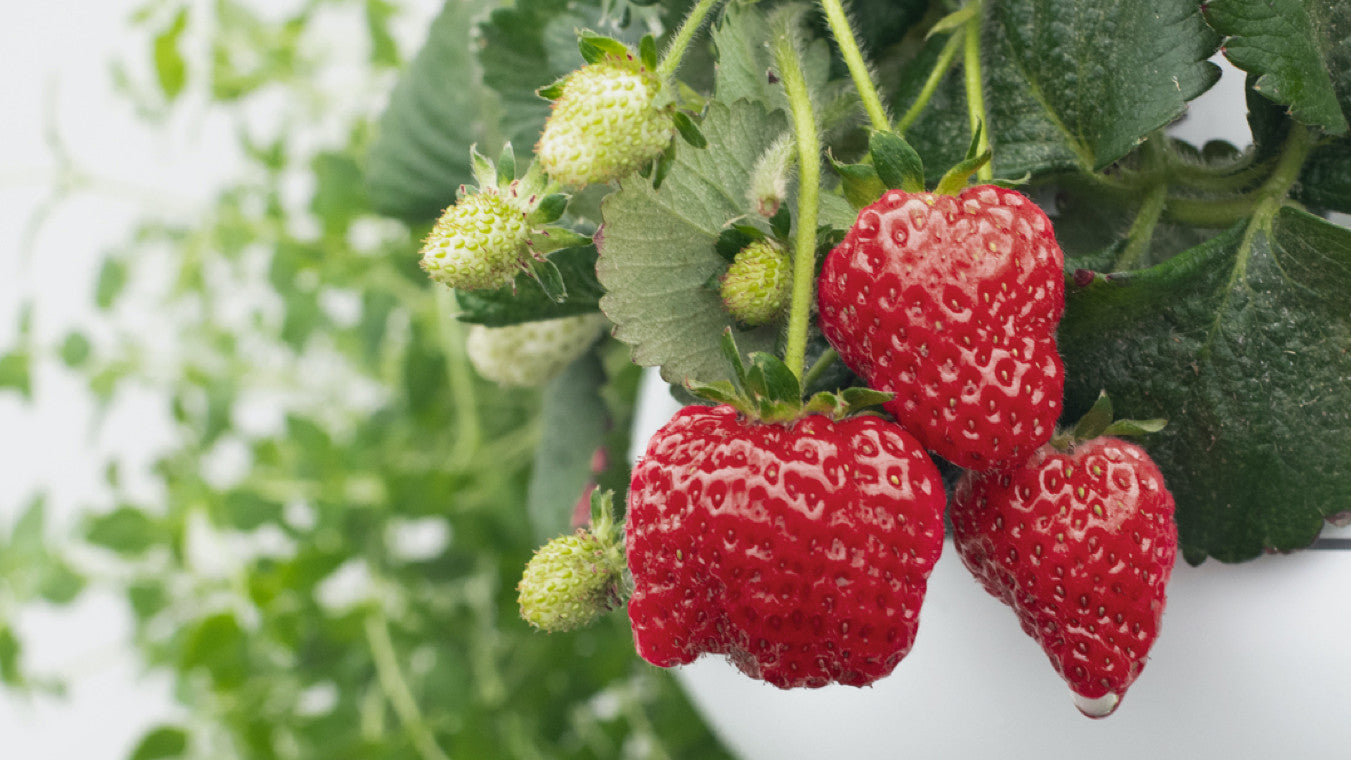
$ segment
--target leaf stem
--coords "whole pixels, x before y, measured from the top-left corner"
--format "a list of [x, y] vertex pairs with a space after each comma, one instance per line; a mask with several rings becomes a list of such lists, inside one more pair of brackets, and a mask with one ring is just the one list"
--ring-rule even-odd
[[1154, 232], [1167, 201], [1167, 185], [1157, 173], [1168, 160], [1160, 141], [1166, 139], [1162, 134], [1156, 134], [1146, 141], [1142, 148], [1142, 156], [1146, 171], [1157, 178], [1147, 191], [1143, 202], [1129, 230], [1127, 246], [1113, 266], [1117, 272], [1138, 268], [1150, 246]]
[[915, 100], [897, 124], [897, 132], [903, 134], [917, 119], [930, 100], [944, 77], [951, 68], [957, 53], [964, 43], [964, 35], [954, 32], [949, 37]]
[[820, 0], [820, 4], [852, 78], [873, 129], [885, 132], [890, 129], [890, 120], [883, 105], [872, 77], [872, 73], [864, 59], [840, 0]]
[[828, 348], [819, 356], [815, 362], [802, 378], [802, 384], [804, 391], [813, 383], [817, 381], [826, 370], [838, 360], [838, 353], [832, 348]]
[[672, 78], [678, 69], [688, 47], [700, 29], [708, 13], [722, 0], [699, 0], [677, 30], [666, 50], [656, 72], [660, 81], [665, 82]]
[[[972, 136], [981, 131], [977, 154], [984, 153], [990, 149], [989, 136], [990, 132], [983, 95], [983, 80], [980, 56], [980, 35], [983, 16], [982, 0], [971, 0], [976, 10], [964, 26], [964, 76], [970, 127]], [[988, 181], [993, 179], [992, 163], [987, 162], [977, 170], [978, 181]]]
[[454, 306], [450, 289], [435, 285], [437, 311], [436, 318], [445, 357], [447, 375], [455, 408], [455, 419], [457, 435], [451, 460], [457, 463], [467, 463], [480, 445], [482, 437], [482, 428], [474, 386], [473, 374], [469, 367], [465, 349], [462, 325], [453, 318]]
[[773, 44], [775, 61], [789, 102], [798, 149], [799, 179], [795, 242], [793, 256], [793, 279], [784, 362], [799, 380], [803, 377], [815, 271], [815, 254], [820, 176], [820, 146], [810, 97], [801, 66], [800, 55], [796, 43], [796, 27], [800, 20], [799, 14], [790, 12], [782, 19], [783, 26], [777, 29]]
[[426, 725], [424, 718], [399, 666], [385, 617], [377, 608], [366, 616], [364, 628], [381, 688], [408, 735], [414, 747], [423, 760], [450, 760], [437, 743], [432, 733]]

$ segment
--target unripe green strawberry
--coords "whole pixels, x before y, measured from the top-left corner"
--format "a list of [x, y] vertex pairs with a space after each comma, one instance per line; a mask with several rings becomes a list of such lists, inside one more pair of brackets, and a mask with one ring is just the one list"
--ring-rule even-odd
[[766, 324], [780, 314], [789, 300], [791, 284], [791, 267], [784, 249], [774, 241], [766, 239], [753, 242], [738, 252], [721, 282], [720, 294], [729, 313], [741, 324], [752, 327]]
[[480, 375], [501, 385], [520, 387], [537, 387], [554, 378], [588, 349], [608, 322], [602, 314], [589, 314], [499, 327], [471, 326], [466, 343], [466, 354]]
[[422, 246], [421, 266], [432, 278], [453, 288], [464, 289], [493, 289], [509, 284], [521, 269], [522, 259], [527, 256], [531, 230], [523, 212], [509, 202], [493, 187], [471, 195], [467, 195], [445, 210]]
[[661, 82], [654, 72], [631, 55], [610, 55], [575, 71], [564, 80], [536, 149], [539, 161], [550, 178], [565, 185], [577, 187], [606, 182], [629, 175], [659, 156], [668, 146], [675, 131], [673, 108], [657, 106]]
[[575, 534], [555, 538], [539, 550], [527, 565], [518, 587], [518, 599], [522, 619], [547, 632], [568, 631], [587, 625], [618, 604], [623, 561], [616, 548], [610, 546], [585, 529], [579, 529]]

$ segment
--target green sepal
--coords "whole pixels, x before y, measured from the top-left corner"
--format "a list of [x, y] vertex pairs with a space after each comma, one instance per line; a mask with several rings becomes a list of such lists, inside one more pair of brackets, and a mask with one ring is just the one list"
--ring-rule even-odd
[[769, 221], [772, 234], [777, 238], [783, 241], [787, 241], [791, 231], [792, 217], [787, 204], [780, 204], [779, 208]]
[[504, 144], [498, 159], [496, 167], [496, 180], [498, 186], [505, 186], [516, 179], [516, 159], [512, 145], [509, 141]]
[[724, 329], [719, 342], [720, 351], [728, 361], [732, 369], [732, 377], [737, 390], [744, 393], [746, 389], [746, 369], [730, 327]]
[[865, 387], [851, 387], [843, 390], [839, 394], [846, 408], [846, 413], [850, 414], [881, 406], [894, 398], [895, 393], [880, 391]]
[[714, 383], [704, 383], [692, 380], [686, 382], [686, 389], [697, 397], [712, 401], [717, 404], [727, 404], [738, 408], [742, 401], [742, 396], [730, 381], [718, 381]]
[[655, 39], [650, 33], [643, 36], [639, 44], [639, 51], [640, 59], [644, 66], [650, 70], [656, 70], [658, 66], [658, 57]]
[[796, 409], [801, 404], [801, 384], [797, 377], [779, 357], [763, 352], [756, 352], [750, 356], [752, 364], [746, 374], [746, 383], [750, 391], [768, 401], [779, 402], [790, 402]]
[[539, 225], [548, 224], [558, 220], [565, 212], [570, 198], [567, 194], [555, 193], [546, 196], [540, 200], [535, 210], [528, 215], [527, 220], [531, 225]]
[[992, 153], [988, 150], [976, 156], [962, 161], [945, 173], [935, 189], [935, 193], [943, 195], [956, 195], [966, 188], [970, 177], [991, 160]]
[[591, 238], [563, 227], [556, 226], [547, 228], [537, 233], [531, 235], [529, 245], [531, 251], [538, 255], [544, 255], [558, 250], [583, 246], [590, 244]]
[[892, 132], [874, 131], [869, 137], [869, 151], [879, 180], [888, 188], [898, 188], [910, 193], [922, 192], [924, 188], [924, 172], [922, 159], [912, 146], [900, 136]]
[[1113, 422], [1103, 431], [1102, 435], [1118, 437], [1122, 436], [1129, 437], [1140, 436], [1160, 432], [1167, 426], [1167, 420], [1162, 418], [1152, 418], [1144, 420], [1118, 420]]
[[861, 209], [877, 201], [885, 192], [887, 188], [878, 176], [876, 169], [869, 164], [843, 164], [831, 158], [832, 166], [842, 179], [841, 186], [846, 200], [856, 209]]
[[471, 147], [471, 166], [473, 175], [480, 191], [497, 186], [498, 180], [497, 170], [492, 161], [478, 151], [476, 145]]
[[657, 191], [666, 177], [675, 164], [675, 144], [673, 141], [663, 152], [654, 163], [652, 170], [652, 188]]
[[631, 55], [627, 46], [615, 39], [595, 34], [584, 30], [579, 36], [579, 51], [587, 64], [595, 64], [603, 61], [608, 57], [626, 57]]
[[765, 234], [757, 228], [749, 225], [734, 225], [721, 232], [715, 244], [715, 249], [719, 255], [729, 262], [734, 261], [736, 254], [753, 243], [765, 239]]
[[567, 292], [561, 272], [555, 264], [547, 259], [530, 259], [526, 272], [530, 278], [536, 282], [547, 297], [555, 303], [563, 303], [567, 297]]
[[685, 111], [676, 111], [673, 115], [673, 121], [676, 128], [681, 137], [694, 148], [701, 149], [707, 147], [707, 140], [698, 127]]
[[545, 99], [550, 100], [557, 100], [562, 94], [569, 76], [565, 76], [550, 84], [536, 90], [536, 94]]
[[979, 156], [982, 137], [985, 129], [984, 121], [978, 119], [976, 123], [975, 129], [969, 142], [965, 156], [965, 160], [972, 160]]
[[1113, 414], [1113, 406], [1106, 392], [1102, 391], [1090, 409], [1078, 420], [1071, 433], [1073, 439], [1079, 441], [1089, 440], [1100, 436], [1112, 422]]
[[614, 492], [608, 489], [595, 488], [591, 493], [590, 506], [590, 531], [601, 544], [607, 548], [617, 545], [622, 541], [619, 524], [616, 522], [613, 504]]

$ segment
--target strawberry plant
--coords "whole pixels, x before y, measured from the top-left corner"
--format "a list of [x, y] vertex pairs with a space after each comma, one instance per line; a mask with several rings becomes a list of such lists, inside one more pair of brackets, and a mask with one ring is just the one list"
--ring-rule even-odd
[[[1351, 234], [1327, 215], [1350, 211], [1351, 11], [1339, 3], [1168, 0], [1162, 3], [1040, 0], [754, 2], [750, 0], [581, 3], [528, 0], [477, 18], [478, 54], [452, 74], [441, 62], [466, 43], [465, 4], [452, 2], [390, 102], [368, 160], [374, 202], [386, 212], [417, 222], [437, 214], [467, 170], [460, 144], [535, 146], [546, 173], [570, 194], [557, 220], [576, 243], [546, 257], [558, 270], [488, 291], [456, 291], [462, 322], [503, 325], [600, 312], [634, 364], [655, 368], [689, 406], [648, 444], [630, 480], [603, 422], [558, 411], [536, 459], [554, 484], [531, 491], [539, 541], [567, 531], [583, 486], [628, 491], [629, 613], [639, 654], [660, 666], [688, 661], [699, 652], [722, 652], [749, 674], [782, 686], [868, 681], [889, 671], [900, 653], [808, 634], [807, 620], [858, 624], [843, 597], [811, 590], [826, 566], [801, 560], [801, 544], [840, 539], [860, 548], [886, 534], [882, 526], [848, 517], [869, 499], [843, 485], [869, 468], [855, 461], [860, 433], [835, 432], [885, 419], [936, 457], [962, 495], [951, 507], [958, 527], [1013, 518], [977, 516], [974, 501], [1034, 512], [1036, 472], [1063, 469], [1074, 509], [1034, 522], [1041, 534], [998, 538], [962, 554], [990, 590], [1016, 607], [1092, 715], [1107, 714], [1136, 675], [1158, 627], [1171, 560], [1236, 562], [1310, 546], [1326, 523], [1351, 507], [1351, 310]], [[1094, 569], [1102, 544], [1124, 557], [1131, 519], [1104, 506], [1138, 511], [1153, 536], [1132, 543], [1143, 554], [1126, 626], [1146, 631], [1107, 676], [1069, 662], [1080, 640], [1041, 625], [1046, 600], [1016, 590], [1060, 567], [1092, 609], [1106, 610], [1113, 580]], [[1219, 78], [1218, 54], [1244, 75], [1252, 146], [1181, 141], [1168, 131]], [[1065, 443], [1056, 426], [1071, 427], [1105, 391], [1122, 416], [1168, 422], [1131, 428], [1138, 441]], [[443, 120], [426, 81], [453, 76], [470, 85], [483, 121]], [[593, 370], [559, 377], [544, 404], [602, 404], [614, 387]], [[848, 413], [818, 393], [873, 393], [884, 411]], [[892, 591], [893, 611], [918, 607], [926, 568]], [[839, 535], [789, 523], [794, 510], [821, 510], [845, 530]], [[1036, 548], [1055, 560], [996, 573], [1002, 555]], [[1126, 485], [1096, 480], [1101, 461], [1137, 461]], [[1109, 535], [1055, 545], [1054, 536], [1097, 518]], [[781, 499], [771, 477], [790, 464], [802, 480]], [[918, 525], [942, 515], [943, 505], [925, 502], [923, 518], [903, 510]], [[811, 466], [788, 452], [835, 451]], [[597, 445], [606, 451], [608, 467], [589, 467]], [[853, 566], [887, 567], [859, 554]], [[808, 639], [832, 652], [795, 649]]]
[[[139, 236], [186, 249], [166, 304], [201, 317], [181, 326], [203, 355], [168, 373], [182, 444], [156, 465], [171, 503], [161, 510], [126, 496], [87, 526], [87, 542], [123, 555], [139, 639], [152, 661], [179, 670], [181, 690], [250, 757], [717, 757], [720, 750], [662, 668], [724, 654], [746, 675], [786, 689], [898, 679], [922, 621], [929, 574], [948, 539], [977, 582], [1009, 606], [1090, 717], [1113, 713], [1166, 629], [1166, 586], [1174, 561], [1235, 563], [1307, 547], [1351, 508], [1351, 231], [1335, 222], [1351, 204], [1351, 4], [1293, 0], [445, 0], [418, 53], [403, 66], [384, 27], [393, 4], [372, 0], [365, 8], [375, 66], [400, 71], [378, 120], [354, 117], [345, 143], [311, 156], [284, 140], [245, 142], [262, 178], [224, 194], [206, 233], [160, 224]], [[223, 267], [247, 278], [245, 239], [263, 244], [263, 283], [283, 313], [261, 342], [287, 357], [288, 404], [275, 431], [239, 436], [232, 415], [253, 387], [244, 356], [261, 344], [220, 328], [209, 274]], [[295, 41], [322, 0], [284, 26], [216, 41], [209, 89], [219, 101], [237, 101], [310, 65]], [[288, 554], [250, 558], [227, 583], [194, 575], [183, 556], [193, 523], [243, 531], [273, 528], [298, 545]], [[1184, 141], [1170, 130], [1220, 78], [1219, 55], [1242, 77], [1251, 145]], [[106, 397], [128, 377], [147, 377], [136, 342], [119, 355], [71, 339], [62, 350]], [[640, 368], [651, 368], [685, 405], [650, 441], [629, 440]], [[410, 519], [446, 523], [454, 538], [431, 557], [403, 558], [383, 538]], [[155, 38], [165, 109], [183, 88], [182, 5]], [[315, 234], [296, 231], [282, 198], [297, 165], [315, 174]], [[239, 439], [249, 454], [245, 477], [219, 489], [199, 473], [219, 442]], [[316, 603], [324, 578], [356, 566], [376, 590], [337, 611]], [[29, 394], [37, 347], [26, 342], [0, 358], [0, 386]], [[135, 267], [126, 253], [106, 264], [97, 299], [111, 309]], [[341, 696], [319, 716], [273, 707], [333, 682]], [[0, 678], [19, 682], [21, 644], [0, 624]], [[322, 289], [359, 294], [355, 321], [329, 315]], [[321, 349], [339, 352], [346, 374], [316, 373], [299, 359]], [[84, 578], [53, 560], [57, 597], [75, 596]], [[184, 749], [189, 730], [171, 725], [147, 736]], [[403, 221], [371, 239], [372, 212]], [[990, 626], [1016, 624], [991, 601]], [[266, 55], [242, 55], [237, 39], [253, 39]]]

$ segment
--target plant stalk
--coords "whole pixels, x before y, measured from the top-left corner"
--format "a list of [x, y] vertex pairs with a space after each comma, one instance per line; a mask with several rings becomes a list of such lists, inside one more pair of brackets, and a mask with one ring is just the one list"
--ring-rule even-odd
[[957, 53], [964, 43], [964, 34], [954, 32], [949, 37], [914, 102], [902, 117], [897, 126], [897, 132], [902, 134], [912, 126], [927, 105], [942, 80], [951, 68]]
[[820, 3], [854, 83], [873, 129], [880, 131], [890, 130], [890, 121], [873, 80], [871, 71], [864, 59], [840, 0], [821, 0]]
[[[980, 137], [977, 154], [990, 150], [989, 135], [989, 127], [983, 95], [983, 80], [980, 57], [980, 33], [983, 14], [980, 0], [971, 0], [976, 10], [965, 24], [963, 36], [964, 44], [964, 77], [968, 108], [969, 122], [972, 135], [980, 131]], [[993, 171], [991, 163], [987, 162], [977, 170], [977, 180], [987, 182], [993, 179]]]
[[432, 733], [428, 728], [416, 701], [400, 669], [384, 615], [378, 611], [373, 611], [365, 618], [365, 633], [376, 669], [377, 678], [381, 687], [419, 755], [425, 760], [451, 760], [437, 743]]
[[815, 254], [820, 176], [820, 145], [811, 100], [801, 66], [800, 55], [793, 36], [799, 19], [794, 15], [784, 28], [779, 30], [774, 42], [774, 56], [790, 107], [798, 149], [799, 179], [795, 242], [793, 256], [793, 278], [784, 362], [799, 380], [803, 377], [815, 271]]
[[690, 44], [701, 28], [706, 17], [722, 0], [699, 0], [674, 35], [658, 66], [657, 75], [662, 82], [668, 81], [675, 75]]

